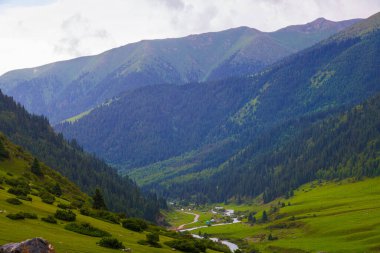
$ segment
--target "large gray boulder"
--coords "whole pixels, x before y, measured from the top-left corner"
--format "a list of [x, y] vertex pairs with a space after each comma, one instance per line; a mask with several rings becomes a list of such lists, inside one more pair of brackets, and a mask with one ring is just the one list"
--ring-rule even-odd
[[0, 247], [0, 253], [55, 253], [54, 247], [47, 241], [45, 239], [41, 238], [32, 238], [34, 239], [29, 239], [25, 241], [17, 243], [12, 243], [6, 244]]

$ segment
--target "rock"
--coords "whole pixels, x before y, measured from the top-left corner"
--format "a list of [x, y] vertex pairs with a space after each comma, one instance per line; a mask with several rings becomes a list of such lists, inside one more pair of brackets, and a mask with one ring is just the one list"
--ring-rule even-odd
[[0, 253], [55, 253], [54, 247], [47, 241], [45, 239], [41, 238], [32, 238], [34, 239], [29, 239], [25, 241], [17, 243], [11, 243], [1, 246], [0, 247]]

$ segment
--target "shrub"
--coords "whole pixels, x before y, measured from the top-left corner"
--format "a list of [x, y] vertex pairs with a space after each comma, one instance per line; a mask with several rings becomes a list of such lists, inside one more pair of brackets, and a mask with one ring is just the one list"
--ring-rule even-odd
[[19, 212], [20, 213], [13, 214], [9, 214], [5, 217], [7, 217], [13, 220], [19, 220], [27, 218], [28, 219], [37, 219], [37, 215], [33, 213]]
[[83, 207], [80, 209], [80, 214], [87, 216], [90, 216], [90, 209]]
[[9, 214], [5, 216], [8, 218], [14, 220], [18, 220], [25, 219], [24, 215], [22, 214], [24, 213], [18, 213], [14, 214]]
[[30, 196], [26, 196], [20, 195], [18, 196], [17, 197], [17, 198], [23, 200], [28, 201], [32, 201], [32, 198]]
[[195, 242], [195, 240], [181, 239], [177, 240], [176, 240], [165, 242], [165, 244], [172, 248], [185, 252], [197, 253], [204, 252], [205, 252], [205, 249], [202, 247], [201, 249], [196, 246], [198, 246]]
[[157, 233], [149, 233], [147, 234], [146, 235], [146, 239], [147, 243], [154, 247], [161, 248], [162, 246], [158, 243], [159, 241], [159, 234]]
[[41, 220], [48, 223], [57, 224], [57, 221], [53, 216], [49, 215], [46, 217], [41, 218]]
[[6, 199], [7, 202], [14, 205], [21, 205], [22, 203], [19, 199], [15, 198], [10, 198]]
[[116, 238], [108, 237], [103, 237], [98, 243], [100, 246], [108, 248], [119, 249], [123, 249], [125, 248], [123, 244], [118, 240]]
[[84, 206], [85, 201], [81, 199], [77, 199], [71, 202], [71, 206], [73, 206], [75, 208], [82, 208], [83, 204]]
[[102, 237], [111, 236], [111, 234], [107, 232], [97, 228], [93, 227], [91, 224], [87, 223], [70, 223], [65, 226], [66, 231], [67, 230], [72, 231], [77, 233], [86, 235], [94, 237]]
[[28, 187], [22, 186], [24, 185], [20, 185], [18, 186], [12, 187], [8, 189], [8, 193], [18, 196], [27, 196], [30, 192], [30, 188]]
[[147, 222], [141, 219], [135, 218], [130, 218], [122, 220], [122, 226], [127, 229], [138, 232], [141, 232], [147, 228], [148, 226]]
[[60, 203], [56, 206], [59, 208], [64, 209], [66, 210], [67, 209], [72, 209], [72, 206]]
[[35, 214], [33, 213], [29, 213], [26, 212], [22, 213], [23, 214], [25, 218], [30, 219], [36, 219], [39, 217]]
[[58, 209], [55, 214], [54, 217], [57, 219], [67, 221], [75, 221], [76, 219], [76, 215], [73, 211], [69, 210], [66, 210]]
[[53, 204], [55, 200], [55, 197], [51, 194], [47, 192], [44, 192], [40, 194], [40, 197], [43, 202], [49, 204]]

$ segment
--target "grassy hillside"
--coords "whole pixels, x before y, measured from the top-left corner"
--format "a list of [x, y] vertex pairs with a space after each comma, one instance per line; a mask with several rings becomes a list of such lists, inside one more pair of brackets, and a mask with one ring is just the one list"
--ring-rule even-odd
[[101, 160], [92, 155], [85, 152], [75, 141], [69, 142], [64, 139], [63, 136], [54, 132], [46, 118], [29, 114], [20, 104], [16, 104], [12, 98], [4, 95], [0, 91], [0, 130], [14, 143], [21, 146], [36, 157], [68, 178], [80, 187], [80, 189], [88, 194], [93, 194], [96, 188], [101, 188], [105, 196], [107, 207], [114, 211], [123, 212], [135, 216], [143, 217], [154, 222], [159, 215], [159, 210], [156, 196], [144, 196], [134, 182], [128, 178], [123, 178], [118, 175], [116, 171]]
[[[359, 181], [349, 180], [330, 182], [314, 182], [306, 184], [294, 191], [294, 196], [287, 199], [281, 198], [264, 205], [260, 201], [251, 205], [227, 205], [226, 208], [231, 208], [241, 212], [245, 216], [242, 223], [204, 228], [191, 232], [196, 234], [200, 231], [218, 237], [231, 239], [237, 242], [249, 252], [292, 252], [296, 253], [309, 252], [380, 252], [380, 195], [380, 177], [371, 179], [364, 179]], [[253, 213], [257, 220], [253, 225], [248, 224], [247, 217], [248, 213]], [[269, 218], [269, 222], [261, 223], [262, 213], [265, 209]], [[279, 239], [271, 241], [267, 239], [269, 234]], [[256, 251], [249, 251], [248, 249], [256, 249]], [[285, 206], [281, 207], [283, 202]]]
[[[53, 215], [58, 208], [57, 204], [69, 204], [78, 201], [85, 205], [89, 205], [89, 197], [80, 191], [79, 188], [58, 173], [41, 163], [41, 169], [44, 176], [36, 176], [30, 170], [34, 157], [20, 147], [9, 142], [1, 133], [0, 140], [8, 154], [8, 158], [1, 159], [0, 164], [0, 207], [1, 211], [0, 216], [0, 245], [7, 243], [20, 241], [34, 237], [43, 237], [52, 243], [58, 252], [114, 252], [114, 250], [108, 250], [95, 244], [100, 239], [78, 234], [64, 229], [64, 225], [68, 222], [58, 221], [58, 224], [51, 224], [40, 220], [40, 218]], [[145, 234], [135, 233], [125, 229], [118, 225], [99, 220], [86, 216], [80, 215], [78, 211], [73, 211], [78, 214], [77, 220], [81, 222], [88, 222], [94, 226], [107, 231], [124, 242], [126, 246], [133, 248], [134, 252], [144, 252], [151, 250], [136, 243], [138, 240], [145, 239]], [[8, 182], [13, 180], [17, 180], [27, 182], [31, 188], [31, 200], [18, 199], [23, 203], [17, 206], [6, 201], [9, 199], [17, 197], [7, 191], [12, 187]], [[48, 190], [57, 183], [61, 186], [62, 192], [61, 196], [55, 196], [55, 200], [53, 204], [44, 203], [39, 194]], [[39, 219], [12, 220], [5, 216], [9, 214], [21, 212], [35, 213]], [[168, 252], [168, 250], [152, 250], [150, 252]]]
[[[118, 250], [101, 247], [98, 243], [102, 236], [89, 236], [67, 229], [68, 224], [72, 223], [56, 217], [57, 210], [69, 210], [76, 215], [75, 220], [76, 224], [88, 224], [94, 228], [102, 230], [101, 233], [107, 233], [121, 242], [127, 248], [131, 248], [132, 252], [143, 253], [149, 252], [156, 253], [173, 252], [172, 247], [166, 246], [166, 242], [174, 240], [179, 235], [174, 232], [170, 232], [161, 227], [150, 225], [141, 232], [135, 232], [121, 226], [123, 219], [114, 219], [120, 216], [118, 214], [91, 209], [92, 204], [89, 197], [70, 181], [42, 163], [39, 163], [40, 169], [37, 175], [35, 170], [31, 169], [35, 158], [23, 149], [7, 140], [4, 135], [0, 134], [0, 245], [13, 242], [17, 242], [36, 237], [42, 237], [52, 243], [57, 252], [114, 252]], [[161, 248], [153, 247], [141, 243], [146, 240], [148, 233], [158, 233]], [[102, 214], [108, 214], [97, 218], [93, 218], [95, 213]], [[50, 218], [51, 223], [42, 220], [50, 216], [57, 218]], [[23, 215], [22, 219], [10, 218], [16, 215]], [[60, 192], [54, 191], [56, 185], [60, 186]], [[90, 216], [84, 214], [83, 210], [89, 210]], [[210, 249], [206, 252], [218, 252]], [[47, 194], [50, 200], [47, 202]]]

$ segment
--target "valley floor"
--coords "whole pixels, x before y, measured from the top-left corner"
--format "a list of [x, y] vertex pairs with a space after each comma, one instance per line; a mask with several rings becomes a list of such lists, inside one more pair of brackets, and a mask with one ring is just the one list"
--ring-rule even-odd
[[[278, 199], [268, 204], [222, 205], [225, 209], [234, 209], [237, 216], [243, 217], [242, 222], [223, 226], [208, 226], [190, 232], [196, 234], [202, 234], [206, 233], [211, 236], [226, 239], [236, 243], [243, 249], [255, 249], [259, 252], [380, 252], [380, 177], [358, 181], [348, 180], [336, 182], [310, 183], [305, 185], [296, 191], [294, 196], [288, 199]], [[220, 215], [216, 215], [211, 212], [212, 207], [206, 207], [201, 210], [194, 210], [188, 211], [200, 214], [199, 221], [185, 226], [185, 228], [204, 226], [206, 221], [213, 218], [220, 219]], [[176, 211], [167, 216], [174, 226], [191, 222], [194, 216], [183, 211]], [[249, 213], [253, 213], [257, 220], [255, 224], [250, 224], [247, 219]], [[261, 222], [264, 209], [268, 215], [269, 222]], [[271, 233], [273, 240], [267, 240]]]

